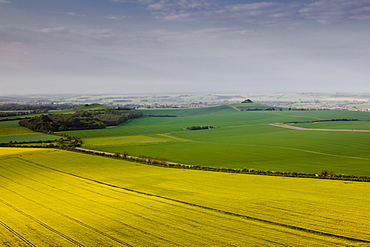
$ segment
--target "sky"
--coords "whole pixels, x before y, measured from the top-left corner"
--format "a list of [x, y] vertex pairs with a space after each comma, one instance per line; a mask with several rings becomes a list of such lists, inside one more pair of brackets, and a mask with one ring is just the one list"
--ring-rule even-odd
[[247, 0], [0, 0], [0, 94], [76, 94], [195, 93], [307, 92], [370, 92], [370, 0], [267, 0], [263, 1]]

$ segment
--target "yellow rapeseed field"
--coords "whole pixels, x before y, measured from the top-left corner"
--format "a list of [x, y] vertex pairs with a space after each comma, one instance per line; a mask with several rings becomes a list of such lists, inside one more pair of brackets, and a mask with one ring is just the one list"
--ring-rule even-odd
[[[58, 150], [40, 150], [36, 152], [9, 153], [0, 157], [0, 246], [185, 246], [368, 246], [370, 242], [370, 199], [368, 195], [370, 183], [261, 176], [163, 168], [90, 155]], [[1, 148], [0, 153], [8, 149]]]
[[0, 150], [0, 156], [4, 156], [8, 155], [17, 154], [28, 152], [36, 151], [40, 151], [40, 149], [38, 148], [15, 148], [5, 147], [1, 147]]

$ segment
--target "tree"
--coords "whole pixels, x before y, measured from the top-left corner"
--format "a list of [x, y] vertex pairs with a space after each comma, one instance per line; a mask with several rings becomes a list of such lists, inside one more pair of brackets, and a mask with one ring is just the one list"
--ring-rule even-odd
[[242, 102], [240, 103], [253, 103], [253, 101], [249, 99], [247, 99]]
[[334, 175], [334, 170], [330, 169], [321, 169], [318, 175], [322, 177], [330, 177]]

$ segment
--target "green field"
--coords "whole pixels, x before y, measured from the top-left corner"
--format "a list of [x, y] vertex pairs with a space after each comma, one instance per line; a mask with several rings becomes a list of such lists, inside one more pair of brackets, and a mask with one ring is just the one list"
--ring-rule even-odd
[[234, 174], [187, 170], [169, 169], [90, 155], [57, 150], [37, 150], [1, 148], [0, 165], [0, 246], [205, 246], [368, 246], [370, 242], [370, 213], [368, 193], [370, 189], [370, 183]]
[[[187, 126], [200, 125], [211, 125], [217, 127], [240, 126], [245, 125], [300, 121], [308, 121], [337, 118], [355, 118], [367, 120], [370, 119], [370, 114], [365, 112], [335, 111], [311, 111], [307, 112], [271, 111], [260, 111], [256, 112], [234, 112], [214, 114], [195, 115], [191, 115], [184, 117], [149, 117], [137, 119], [133, 119], [122, 125], [103, 129], [72, 131], [65, 132], [67, 134], [82, 138], [88, 138], [110, 136], [132, 135], [149, 134], [166, 133], [176, 131], [183, 131]], [[171, 109], [167, 110], [158, 110], [162, 113], [158, 115], [170, 115]], [[203, 110], [208, 108], [198, 108]], [[156, 110], [152, 110], [150, 111], [155, 112]], [[183, 109], [185, 112], [187, 109]]]
[[50, 113], [62, 113], [66, 114], [75, 113], [73, 112], [84, 110], [82, 111], [95, 110], [111, 109], [112, 107], [100, 104], [87, 104], [87, 105], [79, 107], [68, 109], [66, 110], [50, 111]]
[[53, 135], [42, 134], [37, 132], [35, 132], [24, 127], [21, 127], [18, 125], [18, 121], [1, 121], [0, 124], [0, 143], [19, 142], [32, 142], [45, 141], [59, 139], [60, 137]]
[[334, 121], [330, 122], [318, 122], [301, 124], [297, 124], [293, 125], [296, 126], [306, 128], [325, 129], [342, 129], [361, 130], [370, 130], [370, 121]]
[[[165, 118], [142, 118], [133, 120], [123, 125], [107, 129], [66, 132], [72, 135], [84, 138], [84, 147], [109, 152], [128, 152], [131, 156], [148, 155], [154, 157], [164, 157], [171, 161], [192, 165], [233, 168], [245, 168], [263, 170], [317, 173], [322, 169], [333, 169], [336, 174], [370, 175], [370, 155], [368, 151], [370, 140], [370, 133], [350, 132], [308, 131], [286, 129], [267, 125], [269, 123], [317, 120], [323, 119], [344, 118], [370, 119], [370, 114], [365, 112], [333, 111], [316, 111], [300, 112], [280, 111], [270, 112], [266, 111], [250, 112], [243, 111], [208, 115]], [[151, 141], [152, 134], [164, 133], [175, 138], [181, 138], [182, 141], [170, 142], [162, 142]], [[185, 127], [195, 125], [213, 125], [216, 129], [192, 131], [186, 131]], [[353, 122], [334, 122], [342, 127], [348, 124], [361, 123], [357, 127], [364, 127], [369, 121]], [[103, 137], [121, 137], [117, 142], [111, 143]], [[138, 138], [144, 139], [145, 135], [149, 140], [134, 141]]]
[[181, 108], [159, 109], [139, 109], [139, 111], [143, 112], [144, 115], [151, 115], [153, 116], [164, 115], [181, 117], [194, 116], [205, 115], [216, 114], [239, 111], [238, 110], [228, 105], [222, 105], [220, 106], [211, 107], [203, 108]]
[[20, 121], [16, 120], [12, 120], [14, 121], [0, 121], [0, 128], [4, 128], [15, 127], [20, 127], [18, 123]]

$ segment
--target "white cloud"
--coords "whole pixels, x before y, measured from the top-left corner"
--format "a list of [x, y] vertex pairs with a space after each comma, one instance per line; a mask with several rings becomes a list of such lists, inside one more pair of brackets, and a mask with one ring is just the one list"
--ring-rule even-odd
[[111, 0], [111, 2], [118, 2], [123, 3], [136, 2], [135, 0]]
[[63, 33], [67, 33], [70, 31], [65, 27], [54, 27], [52, 28], [45, 28], [38, 30], [39, 32], [46, 33], [56, 33], [54, 32]]
[[0, 4], [3, 3], [12, 3], [8, 0], [0, 0]]
[[120, 15], [115, 15], [109, 14], [111, 15], [106, 15], [105, 18], [113, 20], [122, 20], [130, 18], [130, 16]]
[[370, 20], [370, 0], [318, 0], [304, 5], [304, 2], [295, 2], [281, 1], [267, 2], [256, 1], [251, 3], [239, 4], [227, 3], [221, 4], [221, 2], [208, 0], [112, 0], [113, 2], [130, 3], [137, 3], [145, 5], [147, 9], [156, 17], [164, 20], [171, 21], [210, 20], [220, 22], [224, 21], [228, 22], [231, 20], [239, 22], [245, 22], [271, 25], [279, 23], [284, 24], [290, 23], [290, 25], [298, 24], [305, 20], [313, 20], [319, 23], [338, 23], [352, 21], [365, 21]]
[[72, 11], [64, 12], [57, 12], [51, 11], [50, 13], [61, 15], [67, 15], [77, 17], [84, 17], [87, 16], [83, 14], [79, 14], [77, 13]]
[[299, 10], [299, 13], [306, 18], [311, 19], [323, 24], [332, 23], [354, 21], [365, 21], [370, 19], [370, 0], [350, 0], [352, 1], [344, 0], [320, 0], [315, 2], [308, 4], [303, 8]]

